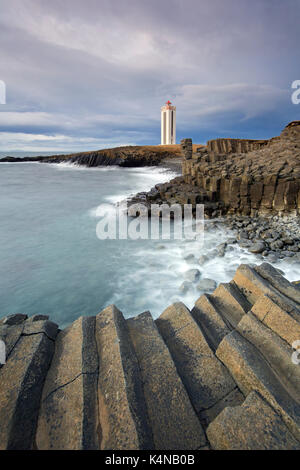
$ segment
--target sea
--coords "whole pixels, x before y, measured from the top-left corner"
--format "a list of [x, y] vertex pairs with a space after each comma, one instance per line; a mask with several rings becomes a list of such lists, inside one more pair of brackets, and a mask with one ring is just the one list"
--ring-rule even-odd
[[[181, 289], [186, 270], [200, 269], [200, 280], [208, 278], [218, 283], [231, 281], [240, 263], [260, 263], [258, 257], [233, 244], [224, 257], [212, 255], [214, 248], [233, 234], [222, 227], [204, 230], [204, 240], [175, 240], [111, 239], [101, 240], [97, 235], [97, 226], [100, 221], [104, 204], [112, 206], [137, 192], [149, 190], [156, 184], [168, 181], [177, 175], [174, 171], [159, 167], [128, 168], [112, 167], [87, 168], [66, 163], [59, 164], [29, 163], [0, 163], [0, 317], [13, 313], [38, 314], [48, 315], [63, 328], [81, 316], [95, 315], [108, 305], [115, 304], [128, 318], [149, 310], [155, 319], [173, 302], [181, 301], [191, 308], [202, 293], [195, 283], [186, 293]], [[297, 273], [292, 266], [281, 262], [280, 266], [289, 280], [297, 280]], [[207, 255], [209, 260], [203, 267], [197, 263], [201, 255]]]

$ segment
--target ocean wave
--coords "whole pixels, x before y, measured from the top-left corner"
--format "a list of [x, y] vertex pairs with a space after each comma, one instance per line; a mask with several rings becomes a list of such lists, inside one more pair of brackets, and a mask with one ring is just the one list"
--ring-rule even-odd
[[89, 167], [82, 165], [80, 165], [74, 162], [61, 162], [57, 163], [48, 163], [49, 166], [56, 168], [60, 170], [65, 170], [65, 169], [69, 170], [69, 169], [73, 170], [88, 171], [98, 171], [103, 172], [114, 171], [120, 169], [120, 167], [113, 165], [100, 167], [102, 166], [93, 167]]
[[106, 216], [114, 215], [115, 213], [115, 208], [113, 204], [103, 203], [98, 206], [94, 208], [89, 211], [90, 216], [96, 218], [100, 218]]
[[105, 200], [110, 203], [114, 204], [114, 205], [123, 201], [127, 199], [134, 194], [130, 193], [126, 193], [128, 194], [121, 194], [113, 195], [105, 197]]
[[[219, 228], [214, 231], [206, 230], [204, 247], [198, 241], [190, 242], [186, 240], [178, 241], [162, 240], [145, 242], [142, 248], [131, 254], [131, 260], [136, 269], [129, 270], [127, 265], [120, 263], [119, 274], [114, 292], [107, 304], [115, 303], [123, 312], [125, 317], [134, 316], [145, 310], [150, 310], [155, 320], [168, 306], [175, 302], [183, 302], [190, 310], [197, 300], [205, 291], [200, 290], [197, 283], [187, 283], [188, 287], [186, 291], [181, 290], [185, 278], [184, 273], [191, 269], [197, 269], [200, 273], [199, 281], [206, 279], [214, 280], [218, 284], [222, 282], [230, 282], [240, 264], [258, 264], [262, 262], [258, 256], [249, 252], [237, 244], [232, 245], [224, 257], [216, 256], [214, 252], [216, 246], [229, 238], [233, 234], [225, 228]], [[281, 260], [276, 263], [271, 263], [274, 267], [282, 270], [285, 277], [291, 281], [299, 278], [299, 270], [297, 266], [289, 265], [288, 261]], [[199, 264], [199, 256], [204, 254], [207, 260], [204, 264]], [[192, 262], [187, 260], [188, 255], [194, 255]], [[135, 287], [138, 286], [138, 295]]]
[[[118, 193], [105, 196], [103, 202], [107, 202], [115, 205], [127, 199], [140, 192], [146, 192], [150, 190], [153, 186], [167, 182], [178, 175], [177, 173], [164, 168], [158, 167], [127, 168], [115, 167], [113, 168], [118, 169], [122, 172], [128, 172], [132, 174], [136, 174], [137, 178], [133, 187], [126, 192]], [[89, 215], [94, 218], [102, 217], [101, 216], [102, 207], [103, 203], [100, 204], [100, 205], [89, 210]], [[104, 167], [109, 169], [112, 167]]]
[[37, 164], [41, 163], [38, 161], [34, 162], [36, 161], [25, 161], [23, 162], [20, 161], [16, 162], [0, 162], [1, 165], [5, 165], [7, 164], [9, 165], [24, 164], [22, 165], [27, 164]]

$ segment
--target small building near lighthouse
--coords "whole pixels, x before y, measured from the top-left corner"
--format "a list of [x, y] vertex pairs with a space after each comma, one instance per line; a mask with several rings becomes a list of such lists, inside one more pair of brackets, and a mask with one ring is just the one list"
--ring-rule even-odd
[[176, 107], [172, 105], [171, 101], [167, 101], [165, 105], [161, 107], [161, 145], [171, 145], [176, 144]]

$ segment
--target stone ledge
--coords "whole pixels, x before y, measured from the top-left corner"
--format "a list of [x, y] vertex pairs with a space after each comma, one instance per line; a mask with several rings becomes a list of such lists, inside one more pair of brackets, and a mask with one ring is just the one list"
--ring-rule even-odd
[[162, 449], [170, 450], [181, 449], [298, 449], [300, 440], [300, 414], [299, 365], [292, 363], [293, 344], [300, 330], [300, 308], [298, 287], [285, 279], [267, 264], [255, 267], [240, 265], [232, 282], [218, 286], [212, 294], [201, 296], [192, 313], [181, 303], [172, 304], [154, 323], [149, 312], [127, 321], [115, 306], [108, 307], [95, 317], [81, 317], [66, 329], [58, 332], [56, 325], [42, 316], [30, 319], [25, 316], [12, 317], [8, 324], [0, 321], [0, 338], [7, 343], [7, 361], [0, 370], [0, 449], [111, 449], [115, 450]]

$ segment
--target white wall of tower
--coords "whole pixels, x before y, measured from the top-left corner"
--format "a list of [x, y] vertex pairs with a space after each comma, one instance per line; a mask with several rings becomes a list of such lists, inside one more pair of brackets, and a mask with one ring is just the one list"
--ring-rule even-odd
[[161, 108], [161, 145], [171, 145], [176, 144], [176, 107], [168, 105]]
[[176, 107], [173, 111], [173, 135], [172, 144], [176, 145]]
[[169, 109], [167, 112], [167, 127], [166, 125], [167, 130], [166, 141], [166, 145], [170, 145], [171, 143], [171, 112]]
[[164, 112], [165, 111], [161, 110], [161, 145], [164, 145], [165, 138], [164, 125]]

